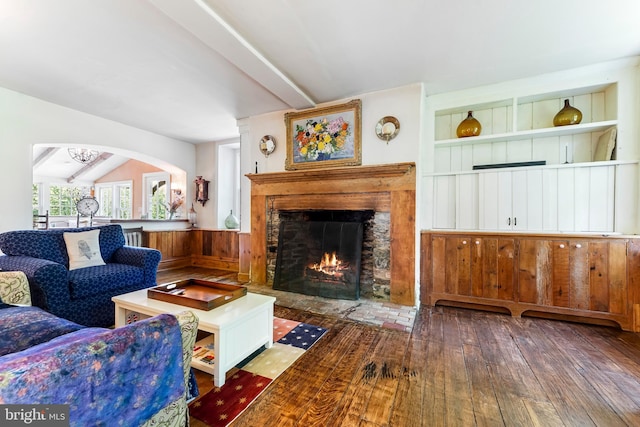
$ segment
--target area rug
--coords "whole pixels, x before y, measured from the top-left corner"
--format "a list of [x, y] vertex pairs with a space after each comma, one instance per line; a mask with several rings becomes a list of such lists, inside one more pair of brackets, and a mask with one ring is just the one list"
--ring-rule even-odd
[[290, 366], [322, 337], [328, 331], [324, 328], [304, 323], [274, 317], [273, 346], [268, 349], [262, 348], [239, 364], [234, 371], [228, 376], [223, 386], [212, 390], [189, 405], [190, 416], [199, 420], [213, 427], [226, 426], [245, 410], [267, 387], [270, 383]]

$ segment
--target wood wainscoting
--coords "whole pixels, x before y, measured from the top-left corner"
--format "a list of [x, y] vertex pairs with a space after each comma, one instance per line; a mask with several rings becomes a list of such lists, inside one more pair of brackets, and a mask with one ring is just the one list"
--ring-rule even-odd
[[463, 232], [423, 232], [421, 236], [421, 299], [423, 304], [432, 305], [439, 303], [507, 311], [518, 317], [524, 314], [608, 324], [618, 324], [625, 330], [640, 332], [640, 239], [630, 236], [558, 235]]
[[390, 302], [402, 305], [415, 306], [415, 252], [416, 230], [415, 226], [416, 204], [416, 170], [414, 162], [383, 165], [319, 169], [246, 175], [252, 181], [251, 192], [251, 222], [250, 251], [251, 255], [250, 276], [252, 284], [267, 285], [267, 209], [309, 210], [322, 209], [360, 210], [367, 209], [390, 213]]
[[143, 246], [159, 250], [163, 256], [158, 269], [161, 271], [191, 266], [225, 270], [239, 272], [240, 260], [239, 232], [235, 230], [219, 230], [185, 229], [187, 230], [143, 231]]

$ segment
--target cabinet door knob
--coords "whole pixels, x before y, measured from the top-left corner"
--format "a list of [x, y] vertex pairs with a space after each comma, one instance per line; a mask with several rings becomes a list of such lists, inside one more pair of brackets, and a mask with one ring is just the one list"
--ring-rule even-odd
[[580, 244], [576, 244], [575, 246], [576, 248], [580, 248], [583, 246]]
[[511, 223], [511, 219], [509, 216], [508, 220], [508, 224], [510, 227]]
[[560, 244], [559, 247], [559, 248], [563, 248], [566, 246], [564, 244]]
[[476, 245], [479, 245], [480, 243], [479, 239], [478, 241], [477, 239], [475, 242]]
[[467, 244], [467, 241], [465, 240], [464, 239], [462, 243], [465, 245]]
[[514, 226], [518, 225], [517, 224], [517, 219], [518, 218], [514, 217]]

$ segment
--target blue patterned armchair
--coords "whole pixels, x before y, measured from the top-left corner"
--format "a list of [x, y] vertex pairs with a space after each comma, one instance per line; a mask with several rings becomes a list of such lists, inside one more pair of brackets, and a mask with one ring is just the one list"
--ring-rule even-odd
[[[121, 225], [114, 224], [98, 227], [90, 227], [69, 229], [23, 230], [10, 231], [0, 234], [0, 250], [5, 254], [0, 257], [0, 270], [21, 271], [25, 273], [29, 282], [32, 304], [70, 321], [87, 326], [107, 327], [114, 324], [114, 303], [110, 300], [113, 296], [155, 286], [157, 268], [161, 258], [160, 252], [154, 249], [125, 246], [125, 240]], [[89, 231], [99, 229], [99, 251], [105, 264], [69, 270], [69, 257], [64, 234]]]

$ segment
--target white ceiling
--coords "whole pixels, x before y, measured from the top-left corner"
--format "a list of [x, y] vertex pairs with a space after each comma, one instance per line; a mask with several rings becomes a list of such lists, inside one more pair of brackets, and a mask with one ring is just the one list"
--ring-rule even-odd
[[198, 143], [237, 137], [236, 119], [291, 108], [304, 108], [365, 93], [423, 81], [428, 95], [539, 74], [640, 54], [640, 2], [636, 0], [538, 0], [534, 1], [478, 0], [322, 0], [0, 0], [0, 86], [85, 112], [186, 141]]

